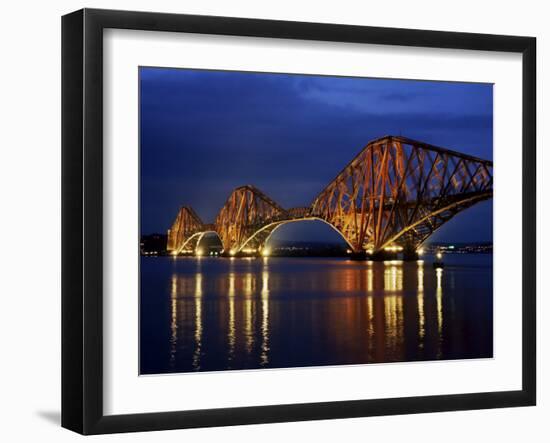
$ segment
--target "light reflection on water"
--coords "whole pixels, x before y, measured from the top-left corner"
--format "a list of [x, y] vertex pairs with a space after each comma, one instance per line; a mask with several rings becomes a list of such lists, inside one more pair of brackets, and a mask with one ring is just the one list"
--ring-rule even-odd
[[270, 368], [444, 359], [492, 357], [492, 263], [489, 255], [481, 266], [470, 264], [467, 257], [436, 271], [428, 262], [360, 262], [341, 259], [317, 258], [264, 258], [260, 259], [170, 258], [144, 259], [141, 264], [141, 373], [181, 372], [255, 368]]

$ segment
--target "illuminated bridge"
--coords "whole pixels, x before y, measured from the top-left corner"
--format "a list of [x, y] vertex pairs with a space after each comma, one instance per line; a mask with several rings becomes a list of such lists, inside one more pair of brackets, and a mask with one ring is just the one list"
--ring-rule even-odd
[[168, 249], [173, 255], [196, 251], [202, 237], [208, 233], [216, 233], [221, 241], [224, 253], [228, 255], [248, 254], [268, 254], [266, 243], [275, 230], [284, 224], [304, 220], [321, 220], [339, 232], [354, 253], [375, 255], [383, 251], [402, 251], [414, 253], [427, 238], [456, 214], [481, 201], [493, 198], [493, 162], [402, 137], [387, 136], [368, 143], [316, 197], [309, 206], [285, 209], [258, 189], [250, 185], [238, 187], [232, 192], [219, 212], [213, 224], [205, 224], [190, 206], [182, 207], [168, 233]]

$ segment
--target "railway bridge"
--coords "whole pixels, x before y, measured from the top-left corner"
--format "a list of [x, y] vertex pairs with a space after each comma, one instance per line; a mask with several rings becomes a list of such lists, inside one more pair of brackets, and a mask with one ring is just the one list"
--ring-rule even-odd
[[460, 212], [479, 202], [492, 198], [493, 192], [492, 161], [486, 160], [399, 136], [385, 136], [368, 143], [307, 206], [285, 209], [253, 185], [240, 186], [232, 191], [212, 224], [204, 223], [190, 206], [182, 206], [168, 232], [168, 250], [175, 255], [196, 251], [203, 236], [209, 232], [219, 235], [225, 255], [265, 255], [267, 242], [275, 230], [284, 224], [304, 220], [319, 220], [329, 225], [339, 233], [355, 254], [374, 255], [389, 250], [413, 253], [440, 227]]

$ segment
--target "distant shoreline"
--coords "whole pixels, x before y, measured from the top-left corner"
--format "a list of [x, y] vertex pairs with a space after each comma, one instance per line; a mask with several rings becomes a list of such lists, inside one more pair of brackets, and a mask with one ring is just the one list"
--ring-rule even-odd
[[[275, 241], [270, 244], [270, 257], [349, 257], [350, 253], [345, 243], [340, 243], [313, 241], [292, 241], [285, 240], [281, 241]], [[439, 242], [429, 243], [423, 246], [424, 254], [429, 255], [434, 255], [440, 252], [446, 254], [489, 254], [493, 252], [493, 242], [481, 241], [479, 242], [463, 242], [455, 243]], [[140, 254], [143, 256], [166, 256], [171, 254], [166, 249], [167, 239], [165, 234], [149, 234], [141, 237], [140, 246]], [[203, 248], [206, 256], [218, 256], [221, 251], [221, 246], [219, 242], [209, 241], [204, 244]]]

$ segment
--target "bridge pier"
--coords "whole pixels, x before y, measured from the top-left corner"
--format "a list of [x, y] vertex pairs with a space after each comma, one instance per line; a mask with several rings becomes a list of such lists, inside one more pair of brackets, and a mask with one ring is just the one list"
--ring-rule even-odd
[[394, 251], [380, 250], [370, 255], [370, 260], [375, 261], [380, 261], [397, 260], [398, 258], [398, 253]]
[[349, 256], [350, 259], [353, 260], [361, 261], [364, 260], [369, 260], [370, 258], [370, 256], [365, 252], [367, 251], [361, 251], [357, 252], [352, 252]]
[[403, 251], [402, 256], [403, 254], [403, 260], [406, 261], [416, 261], [419, 259], [419, 255], [416, 249], [407, 247]]
[[401, 251], [386, 250], [382, 250], [369, 254], [365, 251], [351, 254], [351, 258], [357, 260], [387, 261], [392, 260], [415, 261], [419, 260], [419, 255], [417, 251], [413, 248], [406, 248]]
[[222, 257], [237, 258], [255, 258], [262, 257], [261, 251], [247, 252], [240, 251], [233, 253], [229, 251], [225, 251], [219, 255]]
[[363, 251], [353, 252], [347, 256], [352, 260], [356, 260], [358, 261], [365, 260], [372, 261], [376, 261], [395, 260], [399, 258], [396, 252], [383, 250], [373, 253], [369, 253], [363, 249]]

